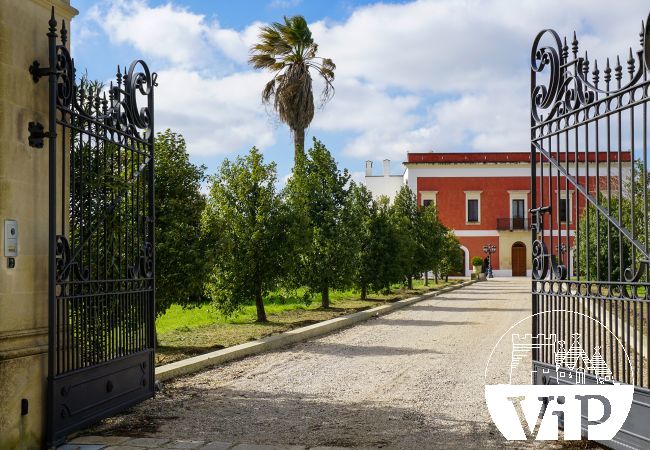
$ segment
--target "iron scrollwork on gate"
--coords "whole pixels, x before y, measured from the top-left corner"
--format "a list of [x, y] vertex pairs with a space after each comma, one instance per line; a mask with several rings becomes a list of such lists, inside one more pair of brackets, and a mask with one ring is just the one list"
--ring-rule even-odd
[[[532, 253], [533, 334], [555, 334], [558, 340], [569, 342], [572, 336], [580, 336], [586, 348], [600, 348], [611, 366], [613, 380], [635, 385], [635, 403], [627, 421], [611, 445], [629, 448], [650, 448], [650, 432], [647, 427], [650, 416], [650, 348], [648, 341], [650, 326], [650, 231], [649, 204], [650, 172], [648, 168], [648, 101], [650, 97], [650, 30], [642, 23], [639, 49], [626, 51], [626, 58], [614, 57], [599, 63], [580, 51], [576, 33], [570, 40], [562, 39], [554, 30], [542, 30], [534, 40], [531, 55], [531, 164], [533, 232]], [[554, 368], [554, 349], [543, 348], [533, 351], [533, 370]], [[612, 334], [621, 341], [624, 351], [620, 353]], [[581, 315], [596, 319], [602, 326], [591, 320], [575, 319]], [[625, 351], [629, 356], [629, 364], [623, 361]]]
[[156, 78], [143, 60], [136, 60], [127, 68], [118, 68], [115, 81], [106, 86], [83, 77], [78, 81], [74, 63], [67, 48], [67, 32], [64, 21], [58, 31], [53, 9], [47, 34], [49, 45], [49, 67], [44, 67], [36, 60], [28, 69], [35, 83], [46, 76], [49, 83], [49, 115], [48, 128], [37, 122], [29, 123], [30, 145], [41, 148], [48, 139], [49, 157], [49, 282], [48, 445], [58, 444], [71, 432], [152, 396], [154, 387], [154, 161], [153, 133], [154, 115], [153, 95]]

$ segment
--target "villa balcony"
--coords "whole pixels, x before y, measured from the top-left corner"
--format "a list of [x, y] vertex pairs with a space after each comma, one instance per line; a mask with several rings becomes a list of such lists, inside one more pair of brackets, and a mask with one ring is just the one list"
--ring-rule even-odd
[[497, 230], [500, 231], [529, 230], [529, 220], [526, 218], [514, 218], [497, 218]]

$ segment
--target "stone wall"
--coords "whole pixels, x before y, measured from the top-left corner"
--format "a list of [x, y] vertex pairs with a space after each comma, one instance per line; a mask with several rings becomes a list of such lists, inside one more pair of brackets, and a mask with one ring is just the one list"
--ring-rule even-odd
[[[48, 163], [47, 142], [44, 149], [36, 149], [28, 146], [27, 123], [33, 120], [47, 125], [47, 79], [34, 84], [28, 71], [29, 66], [36, 58], [47, 67], [47, 27], [52, 5], [58, 22], [65, 18], [67, 24], [76, 13], [68, 0], [0, 0], [0, 234], [1, 259], [0, 266], [0, 449], [23, 448], [41, 448], [43, 444], [45, 420], [45, 395], [47, 371], [47, 250]], [[4, 219], [17, 219], [19, 239], [15, 268], [9, 268], [4, 253]], [[21, 412], [21, 401], [27, 400], [28, 412], [24, 416]]]

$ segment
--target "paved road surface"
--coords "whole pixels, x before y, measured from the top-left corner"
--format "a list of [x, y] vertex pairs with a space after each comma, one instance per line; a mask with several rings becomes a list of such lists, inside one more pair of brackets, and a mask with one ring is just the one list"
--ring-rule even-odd
[[[416, 448], [501, 448], [507, 444], [493, 425], [484, 402], [484, 373], [487, 357], [500, 336], [515, 322], [530, 313], [529, 279], [494, 279], [442, 295], [348, 329], [282, 350], [252, 357], [165, 384], [163, 393], [123, 415], [104, 423], [98, 431], [114, 435], [137, 435], [145, 437], [310, 446]], [[509, 364], [509, 354], [503, 351], [497, 364]]]

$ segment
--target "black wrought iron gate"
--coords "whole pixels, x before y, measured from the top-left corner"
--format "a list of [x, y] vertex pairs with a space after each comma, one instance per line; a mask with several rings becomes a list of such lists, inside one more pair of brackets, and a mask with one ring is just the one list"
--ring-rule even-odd
[[[541, 30], [534, 42], [531, 55], [531, 163], [533, 234], [533, 334], [555, 334], [558, 340], [580, 339], [584, 348], [600, 352], [610, 366], [612, 380], [636, 385], [635, 399], [627, 421], [610, 446], [618, 448], [650, 448], [650, 347], [647, 342], [650, 326], [649, 218], [648, 125], [650, 34], [642, 24], [640, 50], [625, 52], [625, 57], [590, 61], [586, 52], [580, 52], [577, 37], [561, 39], [554, 30]], [[565, 383], [555, 377], [553, 349], [544, 347], [533, 354], [536, 383]], [[587, 375], [587, 382], [599, 382], [595, 377]], [[585, 317], [596, 319], [601, 325], [589, 320]]]
[[30, 145], [43, 147], [43, 138], [49, 138], [49, 244], [48, 265], [49, 345], [47, 431], [48, 446], [58, 443], [71, 432], [152, 396], [154, 391], [154, 206], [153, 88], [157, 79], [143, 61], [136, 61], [123, 70], [118, 67], [115, 83], [105, 86], [83, 77], [77, 82], [74, 63], [66, 47], [67, 33], [64, 22], [59, 32], [53, 11], [49, 26], [49, 67], [42, 68], [36, 60], [29, 69], [35, 83], [43, 76], [49, 80], [49, 120], [47, 132], [39, 123], [29, 123]]

